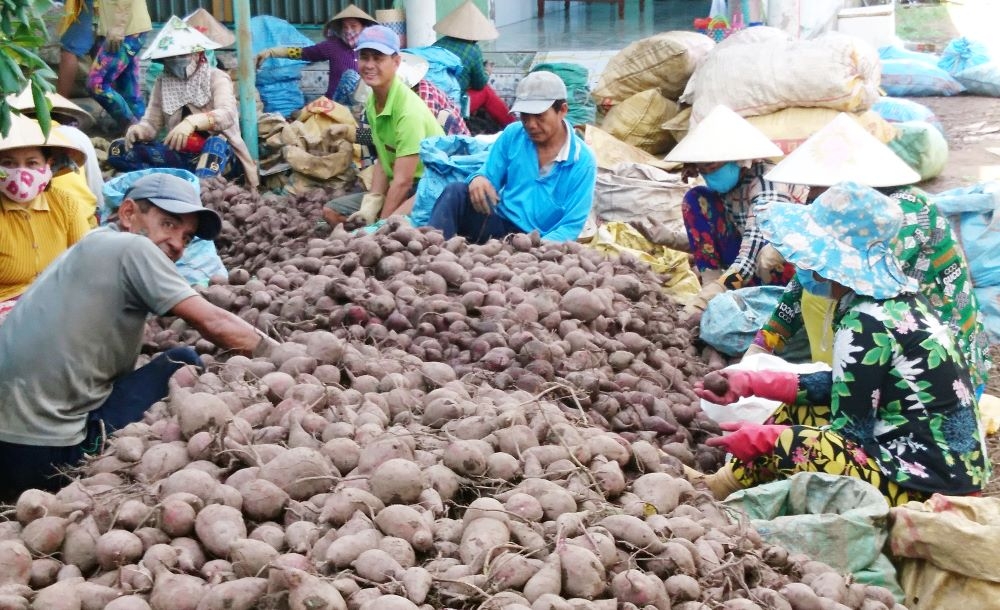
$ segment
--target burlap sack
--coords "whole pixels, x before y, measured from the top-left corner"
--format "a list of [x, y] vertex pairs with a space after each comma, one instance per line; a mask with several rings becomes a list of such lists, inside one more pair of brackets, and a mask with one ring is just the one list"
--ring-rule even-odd
[[631, 43], [608, 62], [592, 95], [599, 106], [606, 107], [624, 101], [637, 93], [656, 88], [667, 98], [675, 100], [685, 90], [685, 86], [695, 69], [708, 55], [714, 46], [714, 41], [706, 36], [695, 32], [673, 31], [659, 34]]
[[607, 113], [600, 127], [616, 138], [654, 155], [662, 155], [675, 143], [672, 132], [662, 129], [662, 124], [678, 114], [679, 108], [677, 104], [663, 96], [658, 89], [651, 89], [636, 94], [611, 108]]
[[285, 159], [294, 171], [322, 180], [329, 180], [342, 174], [353, 166], [353, 145], [345, 139], [336, 140], [337, 149], [332, 152], [324, 154], [313, 154], [298, 146], [286, 146], [282, 150]]

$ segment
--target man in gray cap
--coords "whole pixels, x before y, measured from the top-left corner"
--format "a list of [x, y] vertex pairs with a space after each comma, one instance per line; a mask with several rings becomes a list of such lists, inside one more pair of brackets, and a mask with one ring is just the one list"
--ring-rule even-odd
[[91, 232], [49, 266], [30, 287], [0, 329], [0, 462], [12, 467], [0, 469], [0, 495], [8, 497], [28, 488], [54, 489], [66, 483], [55, 478], [59, 467], [76, 463], [84, 454], [99, 448], [103, 436], [143, 417], [144, 411], [167, 394], [169, 376], [186, 364], [202, 364], [196, 353], [187, 346], [168, 350], [135, 370], [148, 314], [179, 316], [217, 345], [248, 354], [265, 355], [275, 343], [237, 316], [212, 305], [196, 293], [181, 276], [174, 265], [193, 236], [214, 240], [222, 226], [217, 213], [203, 207], [192, 185], [179, 177], [155, 172], [134, 182], [119, 209], [117, 222]]
[[436, 201], [428, 225], [442, 230], [446, 239], [460, 234], [476, 244], [513, 233], [538, 231], [543, 239], [558, 241], [574, 240], [578, 237], [589, 215], [596, 178], [596, 163], [594, 155], [565, 119], [568, 110], [566, 86], [558, 76], [550, 72], [538, 71], [527, 75], [518, 85], [512, 112], [519, 114], [520, 121], [507, 126], [490, 150], [486, 164], [467, 181], [449, 184]]

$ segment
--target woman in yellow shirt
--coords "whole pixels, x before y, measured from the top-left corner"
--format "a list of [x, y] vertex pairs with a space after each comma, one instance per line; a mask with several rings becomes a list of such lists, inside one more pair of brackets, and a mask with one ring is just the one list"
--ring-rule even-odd
[[50, 186], [52, 177], [72, 170], [83, 163], [83, 152], [53, 130], [47, 141], [37, 121], [20, 115], [12, 115], [9, 136], [0, 140], [0, 251], [0, 322], [13, 306], [14, 302], [55, 258], [84, 236], [89, 227], [76, 201], [66, 193]]

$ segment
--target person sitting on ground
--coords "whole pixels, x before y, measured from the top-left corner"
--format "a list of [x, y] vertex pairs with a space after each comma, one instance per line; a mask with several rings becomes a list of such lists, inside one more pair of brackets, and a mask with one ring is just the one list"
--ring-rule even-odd
[[[219, 45], [176, 16], [172, 16], [144, 53], [143, 58], [163, 63], [163, 73], [157, 78], [150, 95], [149, 105], [140, 122], [129, 128], [123, 139], [114, 140], [109, 148], [108, 163], [117, 170], [125, 172], [161, 167], [168, 167], [191, 170], [200, 178], [226, 175], [231, 157], [236, 156], [243, 168], [248, 186], [255, 188], [259, 183], [257, 168], [241, 135], [238, 119], [238, 107], [229, 74], [206, 63], [204, 50], [219, 48]], [[163, 141], [157, 140], [161, 129], [167, 130]]]
[[724, 384], [696, 382], [695, 394], [716, 404], [730, 404], [742, 397], [756, 396], [784, 403], [764, 424], [727, 422], [721, 426], [732, 434], [708, 440], [710, 445], [724, 448], [735, 457], [717, 472], [706, 476], [688, 468], [688, 478], [704, 481], [719, 500], [737, 490], [792, 476], [797, 472], [820, 472], [859, 478], [879, 489], [891, 506], [927, 499], [931, 494], [962, 495], [980, 492], [990, 477], [990, 465], [968, 369], [952, 335], [917, 288], [917, 281], [906, 275], [892, 247], [903, 224], [903, 212], [895, 201], [868, 187], [848, 182], [832, 186], [809, 206], [782, 202], [772, 203], [758, 217], [762, 233], [785, 259], [820, 283], [830, 283], [829, 293], [836, 302], [832, 371], [802, 374], [772, 371], [722, 371]]
[[[985, 385], [990, 366], [988, 341], [979, 317], [978, 303], [963, 252], [953, 236], [950, 223], [920, 189], [910, 186], [920, 180], [920, 176], [900, 159], [893, 151], [867, 132], [846, 114], [842, 114], [812, 136], [767, 174], [766, 179], [781, 183], [793, 183], [813, 187], [810, 196], [815, 197], [834, 184], [850, 181], [878, 189], [893, 198], [903, 210], [904, 222], [894, 241], [896, 252], [905, 273], [919, 282], [920, 290], [953, 333], [969, 367], [973, 384], [979, 396]], [[781, 353], [787, 340], [804, 326], [807, 332], [813, 360], [831, 364], [833, 344], [832, 320], [836, 303], [826, 294], [816, 294], [830, 285], [812, 281], [810, 274], [799, 274], [790, 283], [769, 319], [758, 332], [748, 353]]]
[[[103, 205], [103, 177], [97, 157], [96, 151], [89, 137], [80, 129], [93, 123], [93, 117], [82, 108], [58, 93], [45, 93], [51, 105], [50, 115], [58, 132], [84, 153], [84, 162], [80, 167], [53, 177], [52, 184], [53, 188], [64, 192], [78, 204], [91, 228], [96, 228], [98, 223], [97, 212]], [[17, 95], [8, 97], [8, 104], [30, 118], [35, 118], [36, 110], [30, 87]]]
[[[68, 172], [83, 163], [84, 154], [54, 128], [46, 139], [38, 122], [26, 116], [12, 113], [8, 137], [0, 139], [0, 258], [0, 322], [7, 316], [21, 296], [51, 262], [85, 235], [90, 228], [86, 219], [85, 206], [78, 202], [68, 193], [51, 186], [53, 176]], [[18, 351], [7, 351], [0, 360], [7, 360]]]
[[594, 154], [574, 131], [565, 117], [568, 112], [566, 84], [552, 72], [538, 71], [528, 75], [518, 83], [513, 111], [520, 114], [520, 122], [506, 127], [490, 149], [485, 165], [466, 182], [448, 184], [435, 203], [428, 224], [443, 231], [446, 239], [460, 234], [476, 244], [510, 234], [538, 231], [543, 239], [558, 241], [574, 240], [578, 237], [589, 215], [596, 181], [596, 162]]
[[169, 377], [184, 364], [201, 365], [196, 352], [187, 346], [170, 349], [135, 370], [148, 314], [178, 316], [220, 347], [265, 357], [276, 343], [234, 314], [210, 304], [190, 287], [173, 266], [194, 236], [212, 240], [221, 230], [222, 219], [214, 212], [203, 207], [191, 183], [169, 174], [151, 174], [135, 182], [121, 205], [117, 224], [94, 230], [40, 275], [0, 329], [0, 406], [0, 461], [17, 466], [0, 471], [0, 488], [9, 494], [29, 488], [54, 490], [66, 482], [54, 477], [59, 468], [77, 463], [84, 455], [98, 449], [104, 436], [142, 418], [148, 408], [167, 395]]
[[87, 88], [92, 96], [117, 123], [120, 130], [124, 131], [143, 116], [145, 108], [140, 82], [140, 67], [138, 54], [145, 42], [145, 34], [153, 28], [145, 0], [102, 0], [95, 3], [99, 47], [87, 78]]
[[429, 69], [429, 64], [427, 60], [419, 56], [403, 52], [401, 56], [401, 62], [398, 73], [399, 78], [425, 102], [432, 114], [443, 129], [446, 135], [471, 135], [459, 109], [455, 104], [445, 93], [424, 77]]
[[354, 4], [350, 4], [326, 23], [323, 31], [325, 40], [315, 45], [304, 47], [275, 47], [266, 49], [257, 55], [257, 64], [259, 68], [264, 60], [271, 57], [278, 58], [299, 59], [310, 62], [328, 61], [329, 65], [329, 77], [326, 97], [332, 100], [337, 98], [335, 94], [343, 74], [349, 70], [358, 70], [358, 65], [355, 47], [362, 30], [366, 27], [377, 24], [376, 20]]
[[458, 78], [461, 89], [468, 96], [469, 104], [468, 112], [470, 116], [481, 109], [502, 128], [517, 121], [503, 100], [489, 84], [490, 68], [484, 59], [478, 42], [496, 39], [500, 34], [494, 26], [471, 1], [468, 0], [432, 27], [441, 36], [433, 45], [452, 52], [460, 59], [464, 68]]
[[693, 187], [683, 196], [682, 211], [690, 250], [702, 279], [702, 290], [682, 311], [688, 326], [696, 325], [709, 300], [727, 290], [762, 284], [786, 285], [794, 272], [790, 264], [777, 274], [771, 273], [772, 264], [760, 256], [766, 241], [762, 238], [755, 219], [755, 207], [764, 202], [776, 201], [804, 203], [808, 192], [806, 187], [773, 183], [763, 177], [774, 165], [765, 159], [782, 156], [782, 151], [761, 132], [726, 106], [717, 106], [689, 132], [666, 157], [665, 161], [683, 163], [686, 178], [701, 174], [706, 186]]
[[420, 143], [424, 138], [443, 135], [443, 130], [425, 103], [396, 76], [401, 62], [399, 36], [388, 27], [376, 25], [365, 29], [359, 38], [357, 47], [362, 80], [372, 91], [365, 104], [366, 119], [371, 127], [378, 160], [375, 164], [371, 188], [367, 193], [355, 193], [331, 200], [323, 209], [323, 217], [331, 226], [349, 221], [368, 225], [394, 214], [408, 214], [411, 210], [417, 182], [424, 172], [419, 157]]

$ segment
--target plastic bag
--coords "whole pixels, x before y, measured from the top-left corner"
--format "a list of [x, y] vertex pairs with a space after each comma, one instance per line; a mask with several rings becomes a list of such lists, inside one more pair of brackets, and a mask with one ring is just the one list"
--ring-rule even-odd
[[574, 126], [583, 125], [594, 122], [596, 113], [596, 105], [590, 96], [589, 77], [589, 70], [584, 66], [572, 63], [543, 63], [533, 67], [530, 72], [543, 71], [551, 72], [559, 76], [566, 86], [569, 111], [566, 118]]
[[895, 125], [897, 133], [896, 137], [888, 143], [889, 147], [912, 168], [919, 173], [922, 180], [930, 179], [940, 174], [943, 170], [948, 158], [948, 144], [943, 134], [928, 123], [920, 121], [901, 122]]
[[965, 92], [965, 87], [950, 74], [937, 66], [919, 61], [908, 59], [882, 59], [882, 68], [881, 85], [887, 95], [897, 97], [950, 96]]
[[770, 317], [785, 290], [785, 286], [758, 286], [733, 290], [729, 290], [711, 299], [701, 318], [700, 338], [706, 343], [723, 353], [734, 356], [746, 351], [757, 332]]
[[419, 155], [424, 167], [424, 172], [418, 184], [411, 219], [414, 226], [421, 226], [427, 224], [436, 201], [447, 185], [453, 182], [464, 182], [485, 163], [491, 146], [473, 137], [460, 135], [425, 138], [421, 143]]
[[448, 96], [458, 108], [462, 107], [462, 96], [464, 92], [461, 88], [458, 79], [464, 69], [461, 59], [451, 51], [432, 45], [423, 47], [407, 48], [405, 52], [425, 58], [429, 65], [425, 78]]
[[[256, 73], [256, 85], [266, 112], [276, 112], [286, 117], [303, 106], [306, 101], [299, 86], [299, 81], [302, 69], [308, 62], [283, 58], [267, 58]], [[252, 45], [254, 56], [268, 48], [280, 46], [310, 46], [314, 43], [285, 20], [270, 16], [257, 16], [251, 18]]]
[[930, 124], [943, 134], [945, 129], [931, 109], [915, 101], [903, 98], [883, 97], [872, 106], [872, 111], [877, 113], [890, 123], [896, 123], [912, 121], [922, 121]]
[[1000, 63], [993, 61], [964, 70], [956, 75], [956, 80], [965, 87], [968, 92], [977, 95], [1000, 97]]
[[937, 65], [952, 75], [956, 75], [965, 70], [989, 62], [991, 58], [987, 47], [983, 44], [964, 37], [953, 39], [946, 47]]

